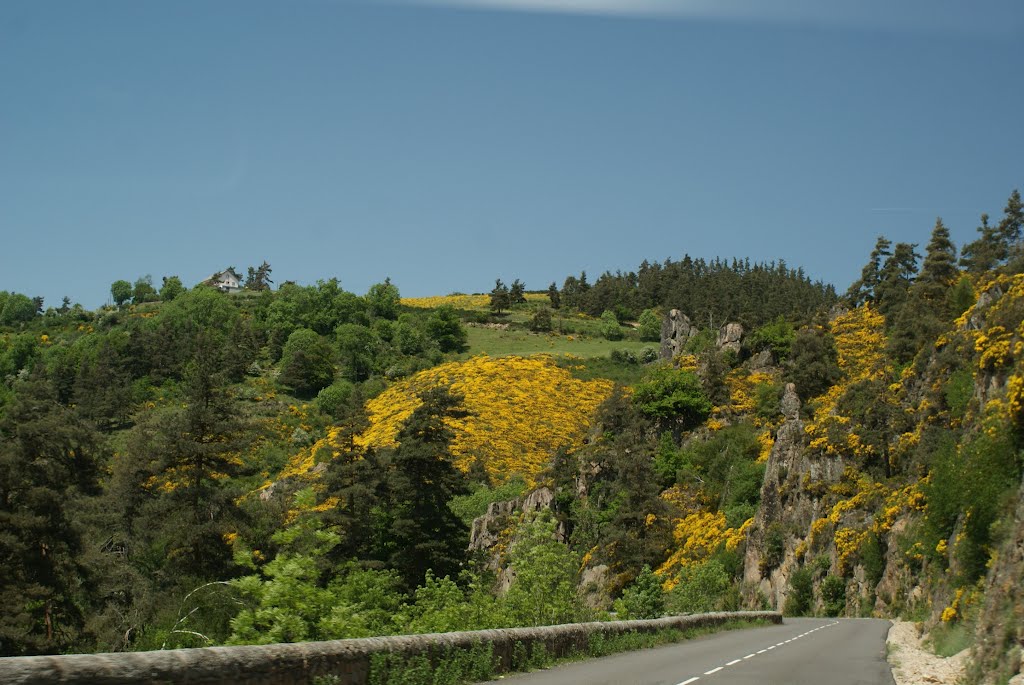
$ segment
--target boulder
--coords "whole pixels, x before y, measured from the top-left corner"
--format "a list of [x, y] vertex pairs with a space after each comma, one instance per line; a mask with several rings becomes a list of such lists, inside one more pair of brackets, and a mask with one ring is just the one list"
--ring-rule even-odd
[[670, 360], [680, 354], [688, 340], [697, 333], [697, 327], [693, 325], [689, 318], [678, 309], [671, 309], [662, 322], [660, 358], [664, 360]]
[[743, 327], [738, 323], [727, 323], [719, 329], [716, 341], [716, 347], [721, 351], [731, 350], [738, 355], [741, 350], [741, 340], [744, 333]]

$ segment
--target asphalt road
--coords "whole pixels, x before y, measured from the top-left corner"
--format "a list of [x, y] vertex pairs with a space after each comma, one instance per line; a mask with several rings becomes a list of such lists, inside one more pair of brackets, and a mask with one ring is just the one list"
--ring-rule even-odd
[[574, 684], [599, 685], [822, 685], [893, 685], [894, 681], [885, 654], [885, 639], [890, 625], [889, 621], [876, 619], [835, 619], [787, 618], [782, 625], [723, 632], [680, 643], [569, 664], [533, 673], [511, 676], [490, 682], [511, 685], [565, 685]]

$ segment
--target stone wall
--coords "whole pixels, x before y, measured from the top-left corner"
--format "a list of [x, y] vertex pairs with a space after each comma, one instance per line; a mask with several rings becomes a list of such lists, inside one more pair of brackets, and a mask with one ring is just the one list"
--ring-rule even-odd
[[209, 684], [284, 685], [308, 685], [317, 677], [334, 676], [336, 685], [361, 685], [367, 682], [371, 656], [378, 653], [441, 654], [452, 649], [467, 649], [480, 644], [492, 643], [497, 672], [508, 669], [517, 642], [531, 649], [536, 644], [543, 644], [548, 654], [561, 657], [586, 649], [591, 635], [599, 633], [610, 635], [631, 632], [650, 632], [672, 628], [683, 629], [718, 625], [735, 619], [764, 620], [781, 624], [782, 615], [772, 612], [735, 612], [671, 617], [639, 621], [600, 622], [531, 628], [522, 628], [255, 646], [221, 647], [144, 652], [0, 658], [0, 681], [6, 685], [53, 684], [72, 685], [120, 685], [135, 683], [205, 685]]

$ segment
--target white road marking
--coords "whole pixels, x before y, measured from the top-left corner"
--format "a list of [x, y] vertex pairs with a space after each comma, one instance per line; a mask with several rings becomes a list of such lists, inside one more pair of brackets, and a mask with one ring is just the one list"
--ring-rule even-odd
[[[714, 668], [704, 673], [704, 675], [711, 675], [723, 670], [725, 667], [734, 665], [744, 660], [748, 660], [758, 655], [792, 642], [802, 637], [807, 636], [824, 628], [831, 626], [838, 625], [838, 621], [828, 624], [822, 625], [795, 636], [784, 641], [749, 654], [739, 659], [735, 659], [726, 663], [725, 665]], [[689, 685], [699, 680], [700, 676], [695, 676], [677, 684], [680, 685]]]

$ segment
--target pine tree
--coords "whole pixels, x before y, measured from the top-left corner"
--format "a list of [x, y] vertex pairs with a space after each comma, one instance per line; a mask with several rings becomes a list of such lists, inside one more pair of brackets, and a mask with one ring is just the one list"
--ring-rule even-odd
[[897, 243], [892, 254], [885, 262], [880, 272], [880, 280], [875, 289], [875, 300], [879, 310], [886, 318], [887, 327], [893, 323], [892, 318], [899, 310], [907, 300], [908, 293], [917, 272], [917, 263], [920, 257], [915, 251], [916, 245], [907, 243]]
[[75, 645], [85, 620], [78, 590], [88, 578], [78, 559], [81, 551], [80, 531], [73, 523], [71, 504], [81, 495], [96, 491], [95, 459], [98, 441], [93, 431], [56, 400], [56, 394], [50, 382], [34, 378], [17, 385], [16, 399], [6, 407], [0, 422], [0, 579], [0, 655], [5, 656], [64, 652]]
[[1011, 273], [1018, 273], [1024, 270], [1024, 247], [1020, 241], [1024, 235], [1024, 208], [1019, 191], [1013, 190], [1004, 210], [1004, 216], [998, 226], [998, 232], [1008, 247], [1007, 267]]
[[561, 304], [561, 295], [554, 281], [549, 286], [547, 293], [549, 298], [551, 308], [556, 310], [560, 308]]
[[525, 293], [525, 284], [518, 278], [513, 281], [509, 291], [510, 304], [512, 305], [521, 304], [526, 302]]
[[972, 274], [980, 274], [993, 269], [1008, 258], [1008, 245], [1001, 235], [997, 227], [989, 225], [989, 214], [981, 214], [981, 224], [976, 231], [981, 235], [978, 239], [964, 246], [961, 253], [960, 265]]
[[387, 469], [385, 488], [389, 526], [385, 536], [383, 553], [388, 565], [398, 570], [410, 589], [422, 583], [428, 569], [437, 577], [456, 576], [464, 560], [468, 528], [448, 507], [451, 497], [468, 493], [466, 477], [451, 462], [449, 447], [454, 435], [445, 420], [464, 418], [467, 414], [462, 407], [462, 398], [443, 388], [434, 388], [419, 395], [422, 403], [413, 413], [397, 436], [398, 446], [391, 455]]
[[930, 341], [934, 340], [943, 327], [942, 322], [952, 320], [949, 293], [959, 273], [956, 266], [956, 249], [950, 239], [949, 231], [939, 217], [934, 226], [922, 268], [916, 279], [909, 288], [903, 301], [886, 312], [886, 322], [889, 333], [888, 352], [899, 363], [909, 362]]
[[512, 301], [509, 289], [500, 279], [496, 279], [495, 285], [490, 294], [490, 308], [493, 313], [500, 314], [510, 307]]
[[863, 267], [860, 279], [851, 285], [846, 295], [851, 305], [855, 307], [865, 302], [874, 301], [880, 280], [882, 259], [892, 256], [891, 248], [893, 244], [883, 236], [879, 236], [867, 264]]
[[929, 242], [921, 271], [913, 287], [937, 316], [944, 318], [947, 313], [947, 294], [959, 275], [956, 265], [956, 249], [950, 238], [949, 230], [939, 217], [936, 222]]

